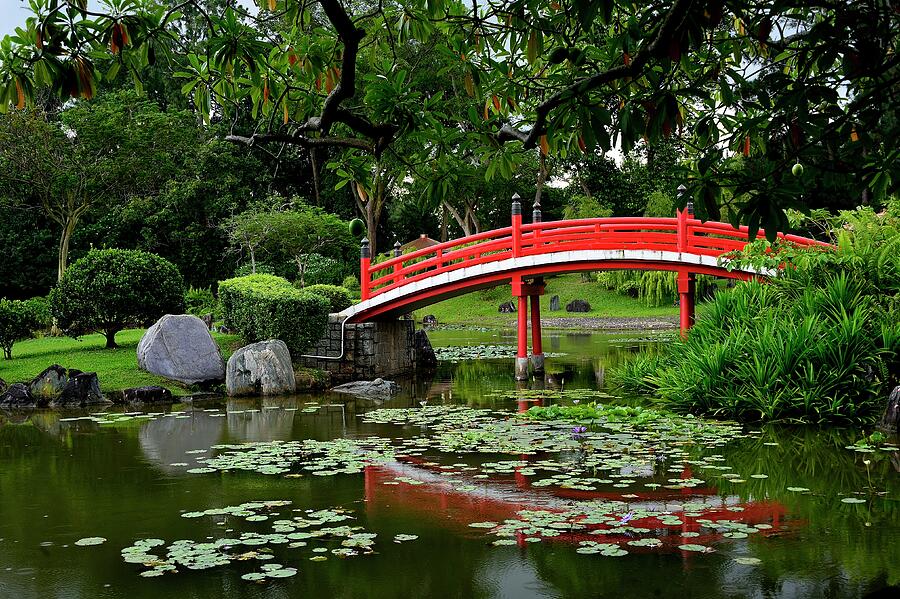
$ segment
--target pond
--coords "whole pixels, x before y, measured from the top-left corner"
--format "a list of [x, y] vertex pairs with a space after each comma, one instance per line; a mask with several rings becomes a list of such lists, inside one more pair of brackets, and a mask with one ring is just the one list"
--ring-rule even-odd
[[[327, 395], [255, 400], [203, 400], [153, 412], [0, 414], [0, 597], [354, 597], [858, 597], [879, 591], [888, 596], [900, 582], [900, 453], [890, 447], [849, 449], [859, 436], [851, 431], [714, 423], [662, 415], [633, 400], [606, 396], [605, 369], [632, 351], [653, 351], [657, 340], [633, 333], [546, 332], [548, 374], [544, 383], [515, 384], [510, 359], [484, 357], [509, 351], [512, 332], [443, 330], [431, 334], [435, 346], [450, 348], [434, 381], [406, 383], [404, 394], [383, 402], [349, 401]], [[584, 406], [593, 400], [615, 408], [581, 427], [568, 422], [525, 420], [514, 415], [533, 406]]]

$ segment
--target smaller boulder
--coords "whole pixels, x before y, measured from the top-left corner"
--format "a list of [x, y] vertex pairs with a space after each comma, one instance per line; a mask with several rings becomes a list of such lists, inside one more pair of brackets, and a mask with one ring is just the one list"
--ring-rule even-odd
[[566, 312], [583, 313], [590, 312], [591, 308], [590, 304], [584, 300], [580, 300], [576, 299], [566, 305]]
[[201, 319], [207, 327], [207, 329], [211, 331], [213, 329], [214, 315], [212, 314], [206, 314], [201, 317]]
[[515, 313], [517, 310], [515, 303], [511, 301], [503, 303], [499, 306], [498, 311], [500, 313], [508, 314], [511, 313]]
[[423, 325], [434, 326], [438, 324], [436, 316], [430, 314], [423, 317], [422, 322]]
[[19, 382], [8, 387], [0, 396], [0, 408], [12, 409], [21, 408], [30, 408], [43, 407], [31, 394], [27, 385]]
[[425, 330], [420, 329], [415, 331], [414, 338], [414, 351], [416, 367], [427, 370], [437, 368], [437, 360], [436, 355]]
[[550, 300], [549, 309], [551, 311], [558, 311], [561, 309], [560, 298], [558, 295], [553, 295]]
[[348, 383], [332, 388], [331, 391], [336, 393], [347, 394], [370, 399], [386, 399], [396, 394], [399, 390], [399, 386], [394, 381], [386, 381], [380, 378], [370, 381], [357, 381]]
[[900, 429], [900, 386], [896, 386], [893, 390], [889, 397], [883, 414], [876, 427], [880, 431], [890, 434], [896, 434]]
[[273, 395], [294, 393], [296, 389], [296, 380], [289, 351], [285, 343], [279, 339], [255, 343], [239, 349], [229, 358], [226, 370], [226, 391], [229, 396], [250, 395]]
[[29, 392], [36, 398], [49, 401], [54, 400], [60, 395], [68, 383], [70, 376], [69, 370], [57, 364], [54, 364], [43, 371], [32, 380], [29, 385]]
[[174, 402], [174, 396], [170, 390], [159, 386], [142, 386], [144, 387], [132, 388], [123, 390], [122, 395], [124, 403], [135, 404], [166, 403], [170, 404]]
[[90, 405], [110, 403], [103, 395], [101, 391], [97, 374], [93, 372], [89, 373], [81, 372], [70, 368], [68, 381], [59, 396], [50, 402], [51, 407], [84, 407]]

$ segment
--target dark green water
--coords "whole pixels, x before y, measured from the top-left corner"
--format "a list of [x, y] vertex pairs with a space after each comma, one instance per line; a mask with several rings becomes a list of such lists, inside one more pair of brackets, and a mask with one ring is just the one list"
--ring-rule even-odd
[[[499, 390], [514, 391], [511, 360], [472, 360], [444, 366], [434, 381], [407, 386], [408, 393], [384, 403], [356, 402], [304, 412], [305, 402], [330, 403], [334, 398], [304, 396], [256, 401], [213, 401], [174, 407], [183, 414], [102, 426], [89, 421], [59, 422], [70, 413], [0, 414], [0, 598], [35, 598], [382, 597], [827, 597], [896, 596], [889, 587], [900, 585], [900, 461], [899, 452], [858, 453], [844, 448], [857, 439], [853, 432], [773, 427], [714, 449], [745, 483], [708, 482], [679, 490], [603, 487], [602, 496], [623, 499], [638, 508], [678, 512], [684, 502], [703, 502], [707, 511], [731, 509], [750, 525], [772, 526], [746, 539], [707, 535], [686, 542], [703, 542], [716, 552], [695, 554], [671, 547], [614, 557], [577, 554], [578, 542], [568, 539], [494, 547], [492, 537], [469, 523], [512, 518], [517, 510], [537, 506], [572, 506], [584, 498], [576, 494], [528, 487], [508, 476], [479, 482], [478, 492], [455, 493], [415, 464], [369, 467], [363, 474], [290, 478], [249, 472], [188, 474], [181, 465], [207, 456], [212, 445], [256, 441], [411, 436], [421, 431], [409, 426], [363, 423], [358, 414], [380, 407], [456, 404], [515, 411], [519, 404], [493, 395]], [[141, 566], [124, 563], [119, 550], [142, 538], [212, 540], [226, 535], [225, 526], [254, 531], [254, 523], [221, 524], [218, 518], [182, 518], [181, 513], [235, 505], [254, 500], [290, 500], [292, 509], [342, 508], [353, 511], [356, 523], [379, 535], [375, 554], [312, 563], [309, 551], [274, 548], [278, 563], [299, 569], [297, 576], [256, 584], [239, 578], [255, 568], [246, 562], [152, 578], [140, 578]], [[605, 368], [646, 344], [628, 333], [615, 336], [549, 332], [544, 351], [568, 354], [548, 361], [547, 388], [596, 388], [604, 386]], [[510, 344], [511, 336], [492, 332], [439, 331], [431, 336], [435, 345]], [[519, 456], [428, 455], [444, 464], [513, 460]], [[661, 483], [688, 464], [666, 463], [651, 478]], [[104, 544], [79, 548], [74, 541], [95, 535], [108, 539]], [[389, 484], [398, 473], [421, 478], [423, 484]], [[395, 534], [418, 535], [418, 539], [400, 544], [390, 541]], [[734, 557], [759, 559], [751, 565], [736, 562]], [[864, 499], [860, 504], [840, 501], [848, 497]]]

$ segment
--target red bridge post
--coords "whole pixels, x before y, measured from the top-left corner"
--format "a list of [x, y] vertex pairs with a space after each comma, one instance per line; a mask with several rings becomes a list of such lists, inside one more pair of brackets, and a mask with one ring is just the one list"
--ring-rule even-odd
[[678, 272], [677, 282], [678, 286], [680, 311], [680, 330], [682, 338], [686, 338], [689, 330], [693, 326], [695, 319], [695, 293], [696, 283], [695, 274], [685, 270]]
[[[542, 349], [542, 332], [540, 310], [540, 297], [544, 291], [544, 282], [542, 277], [536, 277], [532, 283], [532, 293], [530, 294], [531, 312], [532, 342], [532, 347], [531, 364], [533, 372], [537, 375], [543, 375], [544, 371], [544, 357]], [[542, 215], [541, 206], [539, 200], [535, 199], [533, 206], [532, 223], [538, 223], [542, 222]], [[537, 241], [540, 231], [536, 228], [533, 233]]]
[[369, 269], [371, 260], [369, 240], [366, 238], [361, 239], [360, 262], [360, 282], [361, 300], [364, 301], [370, 298], [370, 280]]
[[[677, 281], [679, 297], [680, 317], [680, 331], [682, 338], [686, 338], [689, 330], [693, 326], [695, 319], [695, 302], [696, 274], [685, 269], [678, 271]], [[688, 226], [688, 220], [693, 218], [693, 203], [688, 201], [683, 209], [678, 211], [677, 217], [678, 225], [678, 252], [685, 252], [690, 251], [690, 230]], [[682, 184], [678, 189], [679, 196], [683, 196], [687, 190]]]
[[[527, 328], [528, 314], [527, 296], [524, 291], [522, 277], [512, 277], [512, 293], [517, 299], [517, 350], [515, 368], [515, 379], [521, 381], [528, 380]], [[513, 194], [511, 209], [512, 241], [512, 253], [513, 257], [519, 256], [521, 249], [521, 234], [522, 214], [519, 194]]]

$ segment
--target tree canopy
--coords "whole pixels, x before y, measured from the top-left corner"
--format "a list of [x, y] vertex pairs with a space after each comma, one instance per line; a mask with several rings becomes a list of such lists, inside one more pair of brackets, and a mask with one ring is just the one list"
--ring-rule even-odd
[[[0, 98], [3, 108], [26, 106], [42, 86], [64, 97], [92, 97], [100, 81], [129, 76], [139, 88], [148, 68], [164, 63], [183, 84], [182, 90], [203, 118], [233, 123], [227, 139], [252, 145], [273, 144], [340, 151], [335, 167], [356, 159], [361, 169], [340, 169], [345, 179], [371, 198], [385, 154], [408, 166], [428, 164], [438, 173], [459, 160], [482, 161], [491, 175], [510, 176], [524, 152], [534, 149], [553, 157], [620, 147], [625, 153], [639, 143], [679, 136], [692, 159], [684, 176], [699, 217], [717, 217], [724, 202], [733, 219], [774, 230], [787, 228], [784, 208], [806, 208], [820, 197], [808, 190], [833, 177], [845, 177], [861, 201], [879, 200], [897, 189], [897, 94], [900, 89], [900, 59], [897, 52], [900, 12], [888, 1], [714, 0], [639, 1], [621, 0], [469, 0], [257, 0], [258, 10], [211, 0], [100, 0], [101, 10], [88, 10], [86, 0], [34, 0], [28, 25], [0, 42]], [[182, 35], [188, 10], [192, 27], [205, 30], [188, 44]], [[441, 88], [416, 79], [424, 69], [442, 80]], [[741, 169], [722, 167], [732, 153], [746, 157]], [[797, 161], [806, 167], [797, 177], [789, 168]]]

